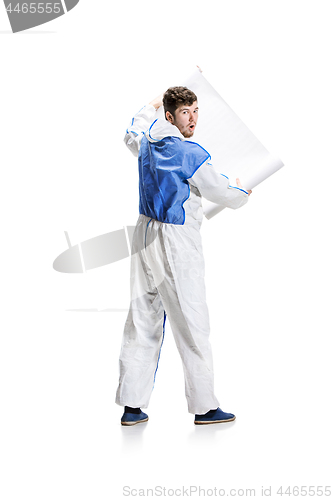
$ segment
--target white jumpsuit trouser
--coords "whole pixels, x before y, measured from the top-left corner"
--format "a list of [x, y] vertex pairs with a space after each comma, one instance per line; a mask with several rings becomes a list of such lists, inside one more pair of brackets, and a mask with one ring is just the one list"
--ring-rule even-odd
[[209, 320], [206, 302], [204, 276], [204, 264], [199, 223], [180, 225], [166, 224], [140, 214], [134, 234], [131, 261], [131, 303], [125, 327], [120, 357], [120, 378], [115, 403], [124, 406], [147, 408], [153, 387], [164, 333], [165, 313], [168, 318], [183, 365], [185, 381], [185, 392], [190, 413], [201, 414], [218, 407], [219, 403], [214, 394], [213, 362], [209, 337]]

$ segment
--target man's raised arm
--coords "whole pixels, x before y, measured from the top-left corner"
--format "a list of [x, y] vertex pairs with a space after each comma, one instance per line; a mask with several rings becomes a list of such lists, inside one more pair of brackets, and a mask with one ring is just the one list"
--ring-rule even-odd
[[140, 148], [141, 141], [144, 134], [150, 126], [155, 115], [156, 110], [162, 105], [162, 100], [163, 94], [156, 98], [147, 105], [142, 108], [132, 119], [130, 124], [126, 131], [126, 134], [124, 138], [124, 141], [127, 146], [135, 156], [138, 156]]

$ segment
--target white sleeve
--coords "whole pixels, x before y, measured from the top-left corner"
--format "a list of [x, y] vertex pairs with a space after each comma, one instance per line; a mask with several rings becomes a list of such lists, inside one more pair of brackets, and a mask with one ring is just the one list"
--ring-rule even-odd
[[228, 208], [237, 209], [247, 203], [248, 199], [248, 195], [247, 191], [237, 187], [231, 186], [230, 185], [228, 177], [218, 173], [211, 164], [207, 161], [202, 165], [200, 166], [191, 178], [187, 179], [190, 184], [197, 187], [203, 197], [210, 201]]
[[142, 138], [144, 134], [147, 130], [151, 124], [154, 118], [156, 111], [155, 107], [148, 104], [141, 109], [132, 119], [130, 124], [126, 131], [126, 134], [124, 138], [124, 141], [126, 145], [136, 157], [138, 155]]

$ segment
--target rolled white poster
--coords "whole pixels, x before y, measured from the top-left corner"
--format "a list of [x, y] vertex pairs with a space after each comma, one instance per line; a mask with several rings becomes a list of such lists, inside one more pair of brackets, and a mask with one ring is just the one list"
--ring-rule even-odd
[[[252, 189], [282, 167], [283, 163], [278, 157], [271, 155], [268, 151], [234, 112], [205, 78], [200, 70], [196, 69], [192, 74], [181, 83], [193, 91], [198, 96], [199, 118], [195, 133], [191, 140], [199, 144], [208, 151], [211, 157], [211, 162], [217, 171], [229, 177], [231, 185], [236, 186], [235, 180], [238, 176], [245, 190]], [[204, 199], [203, 203], [204, 215], [209, 219], [225, 208], [223, 205], [217, 205]], [[162, 106], [157, 112], [156, 117], [164, 118], [164, 111]]]

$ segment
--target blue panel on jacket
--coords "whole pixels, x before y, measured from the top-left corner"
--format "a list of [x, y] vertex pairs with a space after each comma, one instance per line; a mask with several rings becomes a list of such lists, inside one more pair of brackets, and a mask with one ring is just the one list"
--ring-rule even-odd
[[190, 195], [190, 188], [187, 179], [193, 176], [196, 170], [210, 157], [209, 153], [196, 143], [182, 140], [177, 137], [166, 137], [158, 142], [152, 143], [144, 136], [141, 143], [139, 158], [139, 173], [140, 213], [162, 222], [174, 224], [185, 224], [185, 213], [183, 205]]

